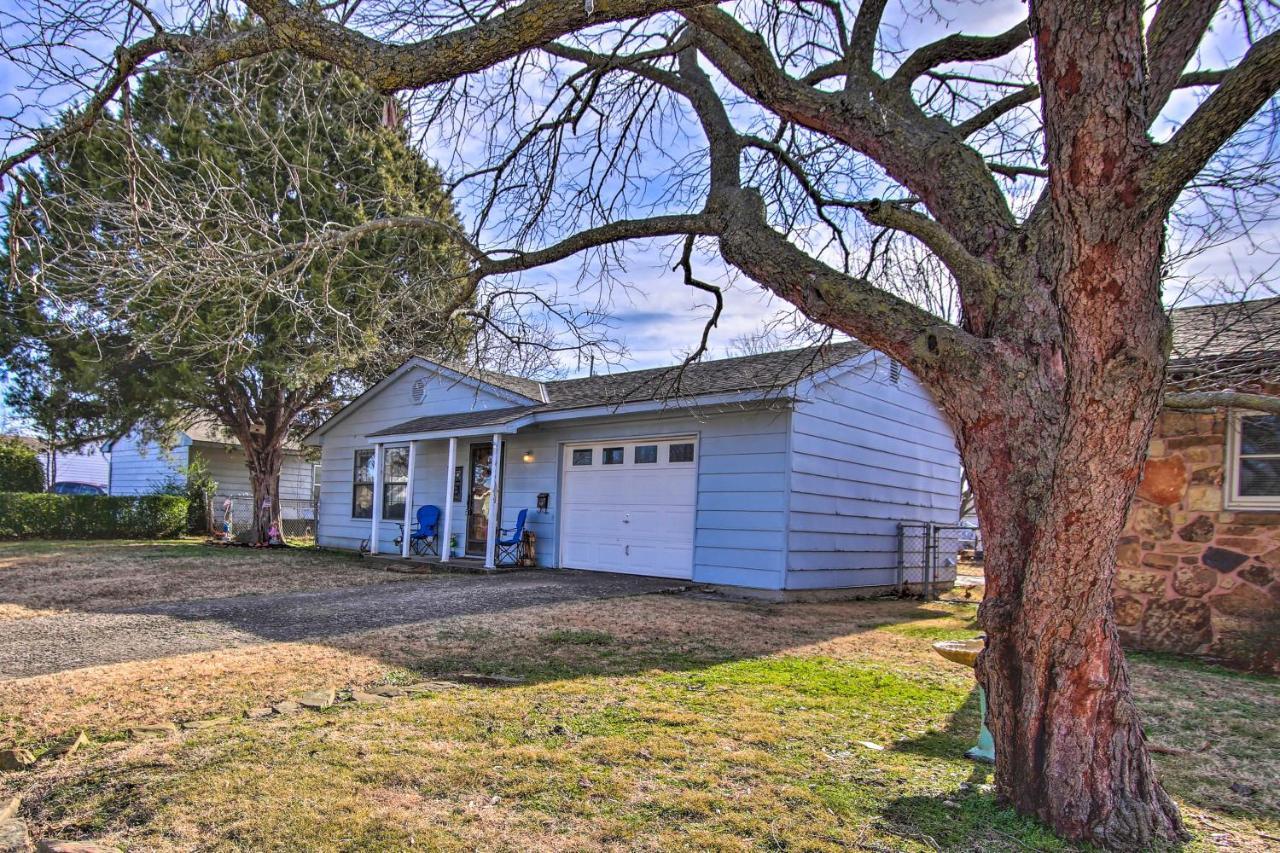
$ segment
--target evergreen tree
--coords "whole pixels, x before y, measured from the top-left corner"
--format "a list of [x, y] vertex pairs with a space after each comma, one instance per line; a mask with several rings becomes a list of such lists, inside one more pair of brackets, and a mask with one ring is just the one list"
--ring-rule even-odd
[[[148, 73], [105, 121], [42, 157], [39, 168], [24, 173], [9, 203], [7, 327], [0, 332], [16, 390], [9, 403], [31, 418], [56, 421], [64, 437], [137, 429], [144, 435], [166, 436], [184, 419], [214, 420], [242, 445], [253, 485], [257, 542], [279, 518], [278, 483], [286, 442], [324, 416], [338, 400], [413, 352], [456, 354], [470, 338], [464, 312], [469, 295], [464, 258], [452, 242], [456, 214], [436, 169], [411, 147], [396, 103], [328, 64], [277, 54], [210, 73]], [[351, 227], [408, 215], [440, 224], [424, 233], [371, 229], [352, 240]]]

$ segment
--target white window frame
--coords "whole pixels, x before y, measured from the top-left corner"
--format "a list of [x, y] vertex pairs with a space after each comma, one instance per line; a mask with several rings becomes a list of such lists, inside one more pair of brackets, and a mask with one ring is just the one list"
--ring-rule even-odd
[[[406, 479], [402, 481], [387, 481], [388, 452], [400, 450], [406, 451], [406, 465], [409, 460], [409, 444], [388, 444], [383, 447], [383, 462], [380, 487], [382, 502], [382, 521], [402, 521], [402, 513], [389, 513], [387, 503], [388, 496], [387, 489], [388, 485], [404, 486], [406, 490], [406, 503], [412, 503], [411, 497], [408, 493], [408, 489], [412, 482], [412, 477], [406, 470]], [[377, 478], [377, 471], [374, 476]]]
[[1249, 510], [1263, 510], [1280, 509], [1280, 495], [1256, 496], [1242, 496], [1238, 494], [1242, 423], [1244, 417], [1264, 415], [1268, 413], [1245, 410], [1233, 410], [1228, 413], [1227, 436], [1224, 466], [1224, 507], [1228, 509]]

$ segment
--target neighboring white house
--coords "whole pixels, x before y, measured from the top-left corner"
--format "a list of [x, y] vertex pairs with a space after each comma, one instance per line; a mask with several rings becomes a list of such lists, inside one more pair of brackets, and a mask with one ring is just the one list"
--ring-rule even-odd
[[[215, 509], [225, 497], [244, 498], [252, 495], [251, 483], [243, 452], [238, 442], [220, 427], [207, 424], [197, 424], [175, 435], [167, 448], [156, 442], [143, 442], [134, 434], [107, 444], [103, 449], [109, 457], [109, 493], [113, 495], [137, 495], [153, 493], [171, 484], [185, 484], [184, 470], [197, 456], [205, 460], [212, 478], [217, 482]], [[287, 451], [281, 475], [280, 494], [282, 502], [313, 500], [314, 465], [306, 460], [301, 449], [292, 448]]]
[[[57, 483], [80, 483], [104, 487], [108, 484], [108, 461], [95, 445], [88, 445], [74, 450], [59, 451], [55, 455], [55, 475]], [[50, 488], [55, 484], [49, 482], [49, 454], [39, 440], [28, 436], [6, 436], [18, 439], [36, 451], [45, 474], [46, 488]]]
[[889, 587], [899, 582], [898, 531], [899, 522], [954, 523], [958, 513], [962, 473], [953, 435], [926, 392], [911, 374], [884, 356], [853, 342], [807, 349], [543, 383], [493, 373], [463, 372], [417, 357], [406, 362], [304, 439], [322, 449], [318, 543], [353, 550], [372, 537], [374, 552], [392, 553], [397, 524], [424, 503], [440, 507], [444, 524], [472, 556], [494, 565], [495, 516], [509, 530], [525, 508], [541, 566], [653, 575], [776, 591]]

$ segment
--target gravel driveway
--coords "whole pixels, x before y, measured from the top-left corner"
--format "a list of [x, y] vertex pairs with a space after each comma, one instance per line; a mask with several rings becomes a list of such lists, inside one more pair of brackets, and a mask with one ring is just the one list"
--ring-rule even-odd
[[438, 575], [407, 577], [400, 581], [350, 588], [182, 601], [94, 612], [83, 612], [9, 621], [0, 634], [0, 680], [47, 674], [82, 667], [149, 659], [263, 643], [314, 640], [343, 634], [460, 616], [499, 612], [538, 605], [618, 597], [682, 589], [686, 582], [600, 573], [544, 570], [495, 575]]

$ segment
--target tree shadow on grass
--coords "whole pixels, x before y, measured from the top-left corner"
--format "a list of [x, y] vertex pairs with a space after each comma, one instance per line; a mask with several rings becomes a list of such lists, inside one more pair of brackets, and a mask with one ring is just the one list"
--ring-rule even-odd
[[[273, 643], [308, 642], [353, 651], [347, 636], [436, 623], [460, 617], [493, 617], [495, 622], [533, 607], [601, 601], [655, 593], [679, 591], [689, 586], [688, 582], [601, 573], [554, 570], [530, 570], [492, 576], [456, 575], [399, 576], [392, 581], [319, 589], [165, 601], [137, 606], [97, 606], [89, 602], [51, 616], [10, 620], [0, 638], [0, 678], [23, 678], [85, 667], [154, 660], [181, 655]], [[869, 630], [889, 624], [946, 616], [908, 602], [889, 602], [878, 619], [868, 615], [855, 630]], [[851, 633], [846, 619], [829, 626], [817, 622], [803, 640], [818, 642]], [[784, 631], [760, 645], [759, 653], [779, 652], [795, 642], [795, 631]], [[768, 613], [766, 606], [723, 601], [725, 605]], [[918, 637], [922, 642], [933, 638], [931, 629]], [[397, 654], [388, 663], [400, 665], [403, 655]], [[219, 571], [216, 559], [207, 566], [210, 572]], [[670, 650], [658, 657], [671, 660]]]
[[980, 716], [978, 687], [976, 683], [963, 703], [949, 718], [945, 727], [894, 744], [892, 749], [934, 760], [965, 761], [972, 767], [968, 777], [952, 791], [940, 794], [902, 796], [887, 802], [881, 812], [881, 822], [890, 831], [920, 840], [944, 850], [1071, 850], [1076, 848], [1060, 839], [1036, 820], [1018, 815], [1013, 809], [998, 803], [992, 791], [993, 765], [966, 758], [964, 753], [977, 742]]

